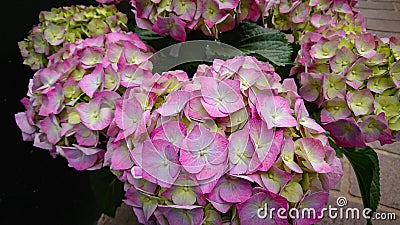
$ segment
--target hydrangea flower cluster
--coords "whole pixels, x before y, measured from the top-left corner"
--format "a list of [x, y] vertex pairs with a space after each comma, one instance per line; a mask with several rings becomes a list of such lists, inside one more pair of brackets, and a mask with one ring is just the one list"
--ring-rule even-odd
[[38, 70], [30, 80], [28, 96], [21, 100], [27, 111], [15, 114], [16, 121], [22, 132], [24, 141], [34, 141], [34, 146], [40, 148], [49, 150], [53, 157], [60, 154], [66, 158], [70, 166], [78, 170], [90, 170], [102, 167], [105, 150], [108, 139], [107, 131], [113, 121], [116, 105], [115, 101], [120, 98], [125, 89], [133, 84], [131, 80], [140, 80], [147, 76], [151, 76], [151, 64], [146, 61], [149, 54], [146, 46], [135, 33], [115, 32], [101, 35], [94, 38], [81, 39], [74, 44], [68, 43], [56, 53], [48, 57], [49, 66]]
[[387, 144], [399, 140], [400, 120], [399, 112], [400, 108], [400, 60], [400, 41], [396, 38], [379, 38], [370, 33], [359, 33], [347, 36], [344, 32], [328, 35], [323, 35], [319, 33], [311, 32], [305, 35], [300, 43], [301, 48], [296, 59], [297, 66], [292, 69], [293, 74], [298, 72], [301, 84], [300, 93], [306, 101], [315, 102], [321, 109], [321, 122], [326, 123], [325, 127], [340, 146], [347, 147], [365, 147], [365, 143], [379, 140], [381, 144]]
[[[141, 224], [212, 224], [217, 225], [227, 221], [237, 224], [260, 224], [269, 223], [288, 224], [287, 220], [279, 218], [274, 211], [274, 217], [262, 219], [257, 216], [258, 209], [268, 202], [268, 206], [287, 209], [292, 208], [314, 207], [319, 213], [323, 206], [328, 202], [328, 191], [337, 184], [343, 173], [340, 161], [329, 144], [323, 128], [311, 119], [297, 91], [297, 87], [293, 79], [282, 80], [269, 63], [261, 62], [250, 56], [240, 56], [225, 61], [216, 59], [211, 66], [200, 65], [193, 78], [189, 79], [184, 71], [173, 71], [156, 74], [146, 82], [139, 85], [134, 80], [122, 97], [116, 101], [114, 118], [107, 133], [110, 137], [105, 155], [104, 165], [109, 166], [121, 181], [125, 182], [125, 203], [132, 206]], [[297, 224], [314, 224], [318, 219], [302, 220], [298, 219]]]
[[314, 32], [326, 35], [337, 32], [344, 31], [348, 34], [360, 32], [364, 32], [365, 30], [364, 17], [353, 8], [357, 4], [358, 0], [281, 0], [273, 9], [271, 13], [272, 15], [271, 21], [275, 29], [282, 30], [290, 30], [297, 42], [301, 36], [309, 32]]
[[[200, 29], [207, 35], [218, 37], [218, 33], [233, 29], [238, 22], [248, 20], [255, 22], [261, 19], [262, 21], [276, 29], [290, 31], [294, 36], [295, 40], [299, 40], [302, 35], [308, 32], [314, 32], [327, 33], [339, 31], [344, 31], [347, 33], [353, 33], [365, 31], [364, 18], [354, 7], [359, 0], [280, 0], [257, 1], [249, 0], [230, 0], [226, 1], [212, 0], [130, 0], [136, 20], [137, 25], [141, 28], [153, 31], [161, 35], [169, 34], [172, 38], [182, 41], [186, 40], [186, 32], [195, 29]], [[115, 4], [120, 1], [108, 0], [96, 0], [101, 3], [110, 3]]]
[[222, 1], [216, 0], [131, 0], [130, 2], [134, 9], [133, 9], [138, 27], [156, 32], [161, 35], [168, 34], [175, 39], [183, 42], [186, 38], [186, 31], [194, 30], [202, 30], [204, 34], [211, 36], [217, 37], [219, 32], [223, 32], [233, 29], [236, 23], [245, 20], [250, 20], [256, 22], [259, 18], [263, 18], [269, 14], [269, 10], [275, 5], [277, 1], [229, 0]]
[[55, 53], [62, 47], [64, 43], [74, 43], [77, 39], [91, 38], [111, 32], [118, 32], [122, 30], [127, 30], [127, 16], [118, 11], [116, 7], [112, 5], [92, 6], [77, 5], [68, 7], [54, 8], [49, 11], [42, 11], [39, 16], [40, 23], [32, 28], [28, 37], [18, 43], [22, 56], [24, 60], [24, 64], [29, 66], [34, 70], [38, 70], [47, 66], [47, 57]]

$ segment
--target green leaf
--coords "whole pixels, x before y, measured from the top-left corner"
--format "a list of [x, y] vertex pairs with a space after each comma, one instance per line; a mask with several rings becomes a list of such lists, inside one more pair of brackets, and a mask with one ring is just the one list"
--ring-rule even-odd
[[374, 213], [378, 206], [380, 199], [380, 173], [379, 162], [377, 154], [372, 148], [368, 147], [366, 148], [350, 148], [352, 149], [344, 148], [343, 151], [344, 155], [348, 158], [353, 168], [356, 175], [362, 197], [364, 208], [370, 208]]
[[123, 183], [119, 181], [115, 175], [111, 173], [109, 167], [106, 167], [99, 170], [93, 171], [90, 173], [90, 177], [91, 187], [99, 209], [101, 212], [106, 214], [109, 216], [114, 217], [115, 215], [116, 208], [121, 205], [123, 196], [124, 196]]
[[220, 36], [221, 41], [225, 43], [230, 44], [237, 48], [241, 50], [247, 55], [252, 55], [256, 57], [261, 60], [268, 61], [278, 66], [283, 66], [287, 65], [292, 64], [292, 48], [290, 44], [283, 33], [277, 30], [269, 28], [265, 28], [261, 26], [254, 23], [248, 22], [241, 22], [234, 30], [222, 33]]
[[164, 36], [162, 36], [152, 31], [139, 28], [135, 26], [136, 27], [131, 28], [131, 30], [137, 34], [141, 40], [153, 48], [157, 51], [174, 44], [179, 43], [179, 42], [172, 38], [168, 35]]
[[134, 27], [133, 30], [139, 36], [141, 40], [146, 41], [161, 40], [166, 38], [158, 34], [150, 30], [146, 30], [136, 27]]
[[331, 147], [335, 150], [336, 154], [336, 155], [338, 158], [342, 158], [343, 156], [343, 148], [338, 146], [334, 141], [328, 134], [327, 137], [328, 135], [328, 140]]

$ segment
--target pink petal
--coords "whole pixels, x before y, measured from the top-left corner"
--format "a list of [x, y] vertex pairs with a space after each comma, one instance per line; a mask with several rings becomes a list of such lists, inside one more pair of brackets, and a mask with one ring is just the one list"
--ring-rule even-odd
[[98, 64], [95, 68], [91, 74], [86, 75], [80, 80], [78, 84], [79, 86], [85, 94], [87, 94], [91, 99], [98, 88], [101, 86], [101, 85], [104, 79], [104, 69], [103, 69], [101, 64]]
[[354, 118], [348, 118], [344, 119], [341, 119], [324, 125], [324, 128], [329, 132], [331, 136], [338, 145], [344, 147], [356, 147], [365, 148], [366, 146], [364, 139], [365, 139], [360, 127], [355, 122]]
[[167, 98], [166, 102], [160, 106], [161, 107], [157, 109], [157, 112], [161, 114], [163, 116], [171, 116], [180, 113], [188, 102], [190, 97], [190, 93], [185, 91], [177, 90], [179, 91], [175, 91], [171, 92]]

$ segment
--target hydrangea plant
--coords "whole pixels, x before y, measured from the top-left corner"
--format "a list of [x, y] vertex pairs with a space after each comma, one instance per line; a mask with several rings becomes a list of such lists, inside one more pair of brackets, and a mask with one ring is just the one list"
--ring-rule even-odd
[[[154, 75], [155, 80], [149, 84], [129, 88], [122, 97], [122, 101], [117, 101], [114, 120], [115, 124], [114, 135], [109, 139], [105, 162], [121, 180], [125, 182], [125, 203], [132, 206], [141, 224], [199, 224], [205, 220], [209, 224], [220, 224], [224, 221], [237, 221], [241, 224], [264, 223], [266, 219], [257, 217], [257, 208], [267, 202], [269, 206], [278, 206], [287, 209], [294, 207], [306, 207], [310, 200], [321, 207], [328, 202], [328, 193], [339, 181], [343, 173], [340, 161], [329, 144], [324, 129], [310, 117], [299, 94], [294, 79], [282, 80], [270, 64], [248, 56], [242, 56], [224, 61], [215, 59], [211, 66], [200, 65], [192, 80], [184, 71], [172, 71]], [[274, 215], [269, 223], [288, 223]], [[309, 219], [300, 224], [311, 224], [317, 220]]]
[[301, 41], [303, 35], [309, 32], [314, 32], [322, 34], [333, 34], [336, 32], [346, 32], [347, 34], [352, 33], [361, 32], [366, 30], [363, 16], [353, 7], [357, 4], [358, 0], [293, 0], [282, 0], [272, 9], [271, 16], [272, 14], [271, 21], [273, 27], [280, 30], [289, 31], [294, 37], [296, 41]]
[[338, 33], [328, 35], [321, 33], [310, 32], [305, 34], [300, 43], [301, 47], [296, 60], [297, 66], [292, 68], [292, 72], [298, 74], [301, 84], [300, 93], [305, 100], [313, 102], [322, 108], [320, 119], [332, 136], [338, 145], [345, 147], [365, 147], [367, 143], [378, 141], [383, 145], [399, 140], [399, 111], [400, 107], [399, 82], [400, 60], [398, 50], [400, 43], [397, 38], [379, 38], [370, 33], [358, 33], [354, 34]]
[[[119, 98], [132, 83], [130, 81], [136, 78], [134, 74], [140, 74], [140, 80], [144, 75], [151, 76], [151, 63], [146, 62], [148, 55], [148, 48], [138, 37], [135, 33], [114, 32], [100, 35], [95, 38], [80, 39], [77, 43], [68, 43], [54, 54], [48, 57], [49, 62], [47, 67], [38, 70], [30, 80], [28, 96], [21, 100], [26, 110], [15, 115], [16, 121], [22, 132], [24, 141], [33, 141], [35, 147], [49, 150], [53, 157], [61, 155], [67, 159], [70, 166], [78, 170], [97, 169], [102, 166], [108, 140], [107, 130], [111, 125], [114, 117], [116, 105], [115, 101]], [[127, 74], [128, 69], [131, 73]]]
[[29, 66], [34, 70], [38, 70], [47, 67], [47, 57], [57, 52], [66, 43], [74, 43], [76, 40], [84, 38], [91, 38], [111, 32], [118, 32], [122, 30], [127, 30], [127, 16], [121, 12], [119, 12], [115, 6], [111, 5], [91, 6], [77, 5], [75, 6], [67, 6], [59, 8], [53, 8], [49, 11], [42, 11], [39, 16], [40, 23], [32, 28], [28, 37], [18, 43], [22, 56], [24, 60], [24, 64]]

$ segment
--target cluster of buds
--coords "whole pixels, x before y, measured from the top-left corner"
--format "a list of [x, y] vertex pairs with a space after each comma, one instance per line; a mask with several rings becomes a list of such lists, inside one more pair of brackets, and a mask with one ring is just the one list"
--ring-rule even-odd
[[280, 30], [290, 30], [297, 42], [303, 35], [309, 32], [314, 32], [326, 35], [332, 34], [339, 31], [344, 31], [348, 34], [365, 31], [364, 18], [354, 7], [357, 4], [358, 0], [281, 0], [273, 9], [271, 13], [272, 17], [272, 23], [274, 28]]
[[57, 52], [66, 43], [74, 43], [77, 39], [91, 38], [111, 32], [119, 32], [127, 29], [126, 25], [128, 16], [118, 11], [116, 7], [111, 5], [95, 6], [90, 6], [78, 5], [58, 8], [52, 8], [51, 11], [42, 11], [39, 16], [40, 23], [32, 28], [28, 37], [18, 43], [22, 56], [24, 60], [24, 64], [29, 66], [34, 70], [38, 70], [47, 67], [48, 62], [47, 57]]
[[321, 108], [321, 122], [326, 124], [325, 126], [340, 147], [365, 147], [366, 143], [379, 140], [381, 144], [387, 144], [399, 140], [400, 120], [400, 90], [400, 41], [396, 38], [380, 38], [370, 33], [360, 33], [348, 35], [344, 32], [338, 32], [334, 34], [327, 35], [312, 32], [305, 34], [300, 43], [301, 48], [296, 59], [297, 66], [292, 69], [292, 73], [298, 73], [301, 85], [300, 94], [305, 100], [316, 103]]
[[[140, 85], [133, 83], [116, 102], [113, 120], [108, 133], [109, 139], [104, 161], [125, 185], [125, 203], [132, 207], [141, 224], [220, 224], [227, 221], [243, 224], [260, 224], [265, 222], [283, 224], [289, 223], [275, 214], [269, 218], [261, 218], [257, 216], [258, 206], [263, 207], [268, 201], [268, 206], [284, 209], [310, 207], [316, 208], [318, 214], [328, 200], [328, 193], [339, 181], [343, 173], [340, 161], [329, 144], [323, 128], [310, 118], [293, 79], [282, 80], [269, 63], [261, 62], [251, 56], [239, 56], [225, 61], [216, 59], [211, 65], [200, 65], [191, 80], [184, 71], [172, 71], [155, 74]], [[297, 224], [314, 224], [318, 218], [298, 219]]]
[[142, 79], [143, 73], [151, 77], [151, 64], [146, 61], [149, 54], [146, 45], [133, 33], [118, 32], [105, 34], [91, 39], [80, 40], [73, 44], [68, 43], [55, 54], [48, 57], [49, 62], [47, 67], [38, 70], [30, 81], [28, 96], [21, 100], [27, 111], [15, 114], [16, 121], [22, 132], [24, 141], [34, 141], [34, 146], [40, 148], [48, 150], [54, 157], [60, 154], [66, 158], [70, 166], [78, 170], [95, 169], [102, 167], [105, 150], [108, 139], [107, 131], [114, 117], [116, 102], [131, 84], [130, 80]]

